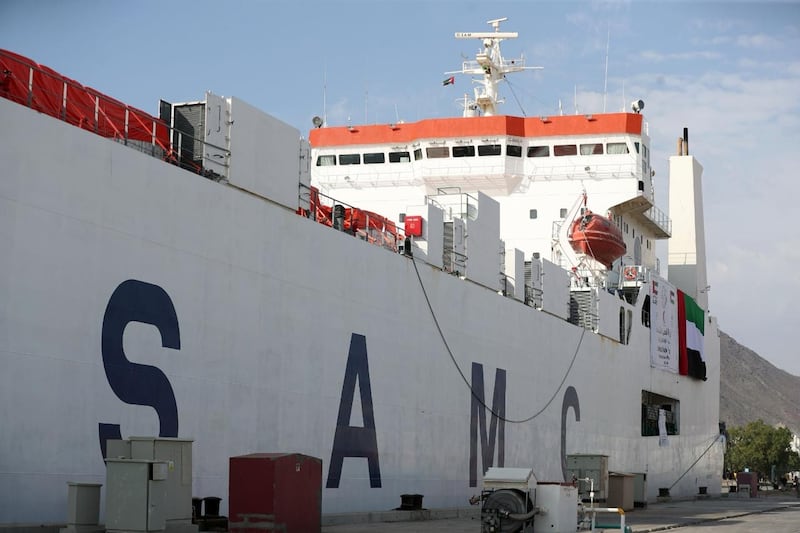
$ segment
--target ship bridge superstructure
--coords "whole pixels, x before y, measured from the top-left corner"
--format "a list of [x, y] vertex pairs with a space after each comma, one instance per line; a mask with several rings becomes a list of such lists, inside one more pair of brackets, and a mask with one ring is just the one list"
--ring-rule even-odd
[[576, 198], [585, 193], [592, 211], [610, 215], [623, 232], [630, 254], [625, 264], [656, 266], [654, 241], [670, 237], [669, 219], [656, 207], [647, 126], [641, 114], [630, 112], [592, 115], [566, 115], [533, 117], [493, 116], [432, 119], [411, 123], [324, 127], [311, 130], [309, 139], [312, 147], [312, 182], [324, 193], [355, 205], [363, 205], [400, 223], [407, 208], [420, 198], [448, 192], [471, 193], [481, 191], [501, 203], [501, 236], [507, 245], [547, 257], [553, 256], [553, 241]]
[[542, 67], [526, 67], [524, 57], [505, 59], [500, 51], [501, 42], [518, 37], [516, 32], [501, 32], [499, 26], [505, 19], [488, 20], [494, 32], [456, 32], [456, 39], [477, 39], [482, 44], [474, 60], [463, 61], [462, 70], [445, 73], [470, 75], [475, 86], [474, 98], [464, 97], [464, 116], [456, 118], [434, 118], [411, 122], [331, 127], [317, 119], [310, 133], [312, 184], [324, 194], [348, 204], [362, 206], [401, 224], [409, 207], [424, 202], [423, 198], [447, 194], [487, 194], [500, 204], [501, 236], [506, 246], [520, 249], [525, 254], [550, 258], [563, 267], [574, 267], [578, 260], [564, 247], [563, 230], [579, 212], [571, 208], [579, 198], [588, 198], [585, 207], [610, 218], [620, 228], [628, 252], [613, 268], [621, 273], [624, 265], [637, 266], [637, 281], [644, 269], [658, 269], [655, 240], [670, 238], [670, 220], [656, 207], [648, 127], [641, 112], [645, 103], [637, 99], [627, 112], [522, 117], [501, 114], [499, 87], [508, 74]]

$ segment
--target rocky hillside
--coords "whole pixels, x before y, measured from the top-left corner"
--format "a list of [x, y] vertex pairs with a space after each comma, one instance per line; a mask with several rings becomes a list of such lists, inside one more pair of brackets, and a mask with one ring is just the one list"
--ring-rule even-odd
[[800, 378], [779, 369], [748, 348], [741, 345], [724, 332], [720, 332], [721, 353], [720, 404], [720, 420], [726, 422], [727, 426], [740, 426], [759, 419], [770, 425], [781, 423], [785, 425], [796, 434], [800, 434]]

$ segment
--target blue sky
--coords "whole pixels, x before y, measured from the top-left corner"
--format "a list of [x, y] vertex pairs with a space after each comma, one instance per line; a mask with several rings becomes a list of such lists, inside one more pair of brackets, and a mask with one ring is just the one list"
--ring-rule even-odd
[[515, 75], [501, 90], [506, 99], [504, 113], [534, 116], [557, 113], [560, 100], [565, 112], [594, 112], [619, 110], [635, 99], [643, 99], [652, 142], [659, 208], [667, 209], [667, 161], [684, 126], [689, 127], [690, 151], [703, 165], [711, 312], [719, 318], [720, 328], [779, 367], [800, 376], [800, 350], [798, 346], [800, 286], [800, 233], [793, 230], [800, 213], [800, 175], [793, 169], [800, 140], [800, 2], [603, 2], [330, 0], [326, 1], [209, 1], [3, 0], [0, 4], [0, 46], [26, 56], [127, 103], [155, 114], [159, 99], [176, 102], [202, 99], [205, 90], [239, 97], [307, 133], [313, 116], [326, 114], [329, 124], [389, 122], [460, 114], [456, 99], [470, 89], [467, 78], [457, 77], [455, 86], [443, 87], [444, 71], [459, 70], [463, 55], [472, 58], [478, 42], [452, 38], [455, 31], [488, 31], [487, 19], [510, 17], [501, 29], [520, 32], [520, 39], [505, 43], [505, 57], [525, 56], [528, 63], [545, 69]]

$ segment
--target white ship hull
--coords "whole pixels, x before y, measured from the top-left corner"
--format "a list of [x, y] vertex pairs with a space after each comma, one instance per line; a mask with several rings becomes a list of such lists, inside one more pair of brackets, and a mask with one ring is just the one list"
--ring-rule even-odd
[[[427, 508], [462, 507], [479, 491], [481, 474], [490, 464], [533, 468], [538, 480], [564, 481], [563, 459], [567, 453], [608, 454], [610, 471], [647, 473], [647, 497], [654, 500], [660, 487], [671, 487], [672, 497], [693, 496], [700, 486], [719, 492], [723, 445], [718, 444], [719, 344], [713, 320], [704, 329], [708, 380], [704, 382], [650, 368], [650, 330], [635, 319], [627, 346], [419, 262], [420, 285], [412, 259], [368, 244], [296, 215], [293, 211], [233, 187], [216, 183], [0, 98], [0, 160], [4, 161], [0, 196], [0, 523], [62, 521], [66, 515], [67, 481], [106, 482], [100, 439], [118, 424], [120, 436], [161, 435], [193, 439], [193, 495], [222, 497], [226, 511], [229, 457], [256, 452], [299, 452], [323, 459], [323, 514], [396, 508], [403, 493], [423, 494]], [[680, 435], [669, 435], [667, 447], [640, 433], [642, 390], [681, 399]], [[511, 420], [540, 415], [525, 423], [500, 422], [474, 400], [469, 386]], [[423, 286], [453, 357], [448, 352], [424, 297]]]

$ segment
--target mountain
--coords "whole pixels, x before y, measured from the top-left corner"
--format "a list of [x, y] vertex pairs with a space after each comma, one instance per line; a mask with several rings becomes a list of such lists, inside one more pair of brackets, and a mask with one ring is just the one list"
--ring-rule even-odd
[[720, 331], [721, 372], [720, 383], [720, 420], [725, 422], [728, 427], [741, 426], [759, 419], [770, 425], [783, 424], [796, 434], [800, 434], [800, 377], [792, 375], [776, 367], [745, 346], [741, 345], [724, 332]]

